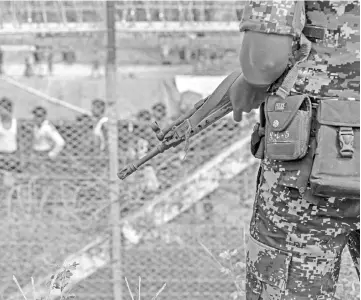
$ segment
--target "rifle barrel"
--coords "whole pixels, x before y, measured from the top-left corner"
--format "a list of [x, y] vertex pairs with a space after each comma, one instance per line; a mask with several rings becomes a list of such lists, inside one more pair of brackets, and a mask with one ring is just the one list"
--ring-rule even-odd
[[167, 149], [171, 147], [164, 143], [161, 143], [144, 156], [138, 160], [126, 166], [121, 170], [117, 173], [118, 178], [122, 180], [123, 180], [130, 175], [136, 171], [141, 166], [150, 160], [157, 155], [163, 152]]
[[[141, 166], [150, 160], [157, 155], [172, 147], [174, 147], [178, 145], [185, 140], [185, 136], [184, 138], [176, 140], [171, 141], [167, 143], [165, 142], [160, 143], [160, 144], [143, 157], [133, 163], [129, 164], [117, 173], [119, 179], [123, 180], [130, 175], [136, 171]], [[192, 131], [191, 136], [195, 135], [226, 115], [232, 111], [232, 107], [231, 102], [227, 102], [216, 111], [199, 123]]]

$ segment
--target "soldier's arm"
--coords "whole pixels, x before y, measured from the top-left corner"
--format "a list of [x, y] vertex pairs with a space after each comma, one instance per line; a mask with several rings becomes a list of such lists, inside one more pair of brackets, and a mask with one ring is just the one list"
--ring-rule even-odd
[[248, 112], [259, 107], [266, 97], [266, 92], [270, 85], [278, 79], [286, 69], [288, 63], [288, 59], [292, 49], [292, 37], [284, 35], [269, 34], [252, 31], [247, 31], [244, 34], [240, 52], [240, 62], [242, 74], [231, 88], [229, 92], [230, 98], [233, 108], [234, 121], [241, 121], [243, 112]]
[[240, 30], [243, 36], [241, 44], [240, 55], [240, 64], [243, 73], [239, 80], [239, 84], [234, 84], [230, 92], [230, 99], [232, 103], [235, 121], [241, 120], [242, 111], [247, 112], [258, 107], [266, 97], [265, 93], [270, 85], [278, 79], [286, 69], [292, 54], [293, 42], [299, 38], [305, 25], [305, 9], [303, 1], [288, 1], [286, 4], [280, 1], [262, 1], [254, 0], [247, 3], [245, 7], [240, 25]]

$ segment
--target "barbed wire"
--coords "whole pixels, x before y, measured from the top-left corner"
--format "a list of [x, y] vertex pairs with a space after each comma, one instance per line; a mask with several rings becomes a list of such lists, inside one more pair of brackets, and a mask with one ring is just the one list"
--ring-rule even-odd
[[[0, 243], [2, 251], [0, 258], [0, 299], [12, 300], [23, 299], [11, 277], [15, 275], [23, 289], [31, 292], [30, 277], [35, 277], [37, 290], [41, 291], [55, 265], [74, 260], [80, 264], [72, 286], [78, 299], [115, 299], [113, 291], [112, 227], [120, 226], [122, 239], [122, 272], [132, 286], [142, 277], [143, 297], [152, 298], [166, 281], [167, 285], [157, 299], [235, 299], [235, 286], [212, 262], [199, 244], [203, 242], [217, 257], [222, 251], [238, 248], [237, 260], [244, 263], [248, 224], [252, 215], [252, 205], [258, 165], [249, 154], [248, 139], [257, 114], [246, 115], [242, 123], [235, 123], [229, 115], [191, 139], [186, 161], [182, 145], [156, 157], [115, 189], [110, 189], [107, 123], [104, 112], [95, 113], [91, 100], [105, 98], [104, 83], [105, 36], [104, 27], [104, 1], [0, 1], [0, 37], [3, 51], [2, 78], [0, 99], [6, 97], [13, 101], [13, 111], [4, 118], [0, 111], [0, 127], [16, 144], [15, 151], [10, 151], [0, 142]], [[234, 53], [227, 59], [233, 70], [237, 63], [236, 50], [230, 33], [238, 31], [238, 22], [245, 1], [117, 1], [118, 50], [125, 61], [120, 62], [118, 91], [123, 111], [117, 124], [119, 167], [147, 153], [158, 141], [148, 124], [153, 120], [164, 126], [180, 113], [188, 110], [202, 95], [188, 91], [181, 94], [176, 90], [166, 96], [175, 102], [182, 101], [171, 111], [160, 92], [165, 81], [175, 89], [173, 74], [162, 75], [151, 90], [151, 79], [144, 79], [125, 68], [122, 63], [132, 61], [157, 65], [157, 73], [163, 73], [160, 64], [205, 62], [197, 69], [190, 69], [191, 75], [200, 70], [209, 74], [215, 69], [222, 74], [228, 52]], [[120, 224], [110, 222], [111, 197], [119, 194]], [[32, 111], [39, 105], [49, 113], [40, 123]], [[343, 275], [349, 270], [350, 259], [343, 260]], [[245, 266], [237, 270], [241, 279], [245, 277]], [[55, 146], [61, 149], [55, 156], [50, 154]], [[352, 291], [345, 291], [346, 299], [352, 299]], [[206, 31], [210, 34], [202, 37], [198, 31]], [[41, 141], [45, 131], [48, 136]], [[122, 282], [123, 292], [127, 283]], [[135, 93], [140, 100], [136, 103]]]

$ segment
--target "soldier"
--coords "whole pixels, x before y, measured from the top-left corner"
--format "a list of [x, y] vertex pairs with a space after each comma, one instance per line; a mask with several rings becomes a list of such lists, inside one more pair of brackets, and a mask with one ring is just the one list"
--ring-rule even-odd
[[[348, 135], [339, 128], [339, 144], [333, 141], [328, 143], [329, 149], [314, 155], [322, 143], [317, 137], [323, 137], [319, 127], [315, 127], [315, 111], [322, 115], [321, 107], [328, 110], [328, 118], [339, 117], [338, 122], [359, 124], [359, 112], [352, 109], [360, 103], [359, 89], [360, 5], [358, 1], [249, 1], [244, 11], [240, 26], [243, 37], [240, 54], [240, 62], [243, 74], [229, 92], [236, 121], [240, 121], [242, 113], [261, 106], [267, 118], [263, 148], [258, 140], [253, 143], [255, 156], [262, 159], [260, 169], [248, 244], [246, 290], [248, 300], [290, 299], [294, 300], [315, 299], [334, 299], [340, 269], [341, 255], [348, 242], [357, 271], [359, 267], [359, 200], [346, 185], [355, 178], [337, 177], [342, 189], [333, 186], [328, 189], [318, 186], [323, 192], [318, 192], [315, 183], [317, 159], [329, 158], [334, 148], [342, 156], [349, 150], [350, 163], [359, 159], [352, 156], [353, 151], [359, 151], [359, 145], [351, 143], [358, 136], [350, 125]], [[280, 136], [276, 128], [292, 126], [296, 110], [308, 125], [300, 131], [286, 131], [285, 136]], [[304, 153], [290, 162], [289, 157], [303, 140], [293, 143], [288, 137], [293, 134], [295, 138], [309, 131]], [[337, 171], [342, 172], [347, 161], [343, 159]], [[332, 104], [336, 109], [330, 111]], [[288, 126], [285, 119], [291, 122]], [[282, 160], [281, 155], [288, 158]]]

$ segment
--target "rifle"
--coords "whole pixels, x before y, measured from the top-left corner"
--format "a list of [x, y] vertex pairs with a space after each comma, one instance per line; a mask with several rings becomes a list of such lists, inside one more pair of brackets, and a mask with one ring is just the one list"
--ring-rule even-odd
[[186, 150], [188, 149], [189, 139], [222, 118], [233, 110], [228, 92], [230, 88], [236, 80], [241, 74], [241, 72], [237, 71], [227, 76], [215, 90], [212, 94], [196, 103], [192, 109], [162, 130], [156, 121], [151, 124], [151, 128], [155, 133], [157, 138], [161, 143], [140, 159], [126, 166], [117, 174], [119, 179], [123, 180], [137, 170], [141, 166], [157, 155], [173, 147], [177, 146], [183, 142], [186, 142]]

